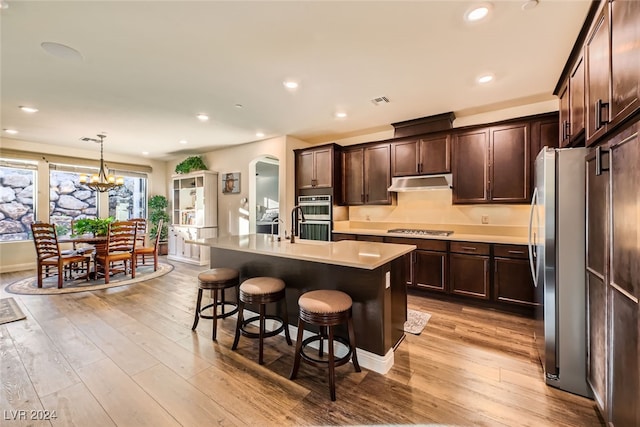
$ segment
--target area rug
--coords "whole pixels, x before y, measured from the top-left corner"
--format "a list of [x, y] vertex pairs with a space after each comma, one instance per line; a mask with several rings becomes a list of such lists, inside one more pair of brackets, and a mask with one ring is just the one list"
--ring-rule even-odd
[[138, 266], [135, 279], [121, 273], [111, 277], [109, 284], [105, 284], [103, 278], [96, 280], [87, 281], [83, 279], [78, 279], [71, 281], [64, 281], [62, 290], [57, 288], [57, 276], [53, 276], [44, 279], [42, 288], [37, 288], [37, 280], [35, 276], [23, 279], [8, 285], [5, 290], [8, 292], [16, 294], [39, 295], [47, 295], [60, 294], [98, 290], [133, 284], [163, 276], [173, 270], [173, 265], [159, 262], [157, 271], [153, 272], [153, 265]]
[[422, 332], [430, 318], [431, 314], [425, 312], [421, 312], [416, 310], [408, 309], [407, 312], [407, 320], [404, 324], [404, 331], [413, 334], [418, 335]]
[[0, 299], [0, 324], [8, 323], [26, 318], [18, 305], [12, 297]]

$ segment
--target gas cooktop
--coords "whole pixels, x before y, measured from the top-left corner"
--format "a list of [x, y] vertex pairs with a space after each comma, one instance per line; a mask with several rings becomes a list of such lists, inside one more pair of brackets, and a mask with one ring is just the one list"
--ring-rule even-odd
[[454, 233], [453, 231], [443, 230], [439, 230], [417, 229], [392, 229], [387, 231], [390, 233], [398, 233], [402, 234], [421, 235], [444, 236], [448, 236]]

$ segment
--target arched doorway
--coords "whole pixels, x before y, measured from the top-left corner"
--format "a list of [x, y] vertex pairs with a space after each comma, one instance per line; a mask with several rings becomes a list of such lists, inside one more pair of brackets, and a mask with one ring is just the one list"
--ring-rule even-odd
[[264, 156], [252, 161], [249, 168], [251, 177], [251, 182], [249, 194], [249, 216], [250, 220], [249, 229], [249, 233], [270, 233], [272, 228], [273, 222], [274, 233], [278, 233], [279, 203], [279, 159], [269, 156]]

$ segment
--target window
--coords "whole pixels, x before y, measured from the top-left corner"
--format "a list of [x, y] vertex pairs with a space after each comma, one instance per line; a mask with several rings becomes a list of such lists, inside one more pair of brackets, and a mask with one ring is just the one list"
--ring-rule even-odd
[[117, 171], [113, 171], [114, 174], [124, 177], [124, 185], [116, 189], [109, 190], [109, 215], [119, 220], [126, 220], [134, 218], [146, 218], [147, 182], [147, 178], [145, 174], [138, 174], [133, 172]]
[[4, 159], [0, 159], [0, 241], [17, 241], [30, 239], [31, 235], [30, 225], [34, 222], [35, 215], [37, 175], [37, 163], [35, 162]]
[[66, 169], [62, 166], [58, 165], [50, 165], [50, 204], [50, 222], [56, 225], [58, 235], [62, 236], [71, 234], [71, 221], [83, 218], [98, 218], [97, 195], [97, 191], [91, 189], [85, 185], [79, 183], [79, 175], [85, 171], [76, 170]]

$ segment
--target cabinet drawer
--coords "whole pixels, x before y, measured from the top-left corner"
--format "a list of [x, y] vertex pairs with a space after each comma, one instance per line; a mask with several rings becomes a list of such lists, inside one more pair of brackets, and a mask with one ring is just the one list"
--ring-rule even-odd
[[490, 255], [490, 244], [473, 242], [451, 242], [450, 252], [455, 253], [460, 253], [480, 255]]
[[494, 244], [494, 256], [497, 257], [511, 258], [526, 259], [528, 258], [528, 250], [526, 246], [518, 245]]
[[441, 240], [433, 240], [414, 238], [387, 237], [386, 237], [385, 236], [384, 242], [388, 243], [403, 244], [416, 245], [417, 249], [424, 250], [444, 252], [448, 251], [447, 250], [447, 241]]

